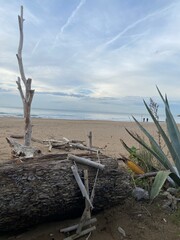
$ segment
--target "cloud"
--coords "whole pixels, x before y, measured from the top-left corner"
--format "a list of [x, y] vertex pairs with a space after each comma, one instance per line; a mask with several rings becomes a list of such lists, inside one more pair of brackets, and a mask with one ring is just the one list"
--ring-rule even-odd
[[[64, 97], [68, 102], [77, 101], [75, 105], [83, 101], [82, 106], [90, 108], [90, 104], [105, 108], [105, 103], [110, 107], [121, 105], [123, 98], [140, 96], [141, 98], [158, 95], [155, 86], [158, 85], [163, 92], [167, 92], [170, 98], [180, 99], [179, 94], [180, 84], [179, 80], [180, 72], [179, 68], [180, 56], [180, 33], [179, 29], [180, 21], [180, 1], [158, 1], [151, 3], [135, 2], [131, 0], [125, 1], [112, 0], [98, 1], [73, 0], [65, 1], [44, 1], [43, 6], [39, 0], [30, 1], [22, 0], [24, 7], [24, 16], [26, 20], [24, 27], [24, 37], [23, 60], [26, 76], [33, 78], [32, 87], [36, 90], [37, 98], [47, 98], [47, 94], [53, 105]], [[1, 88], [12, 91], [17, 91], [16, 79], [19, 74], [17, 60], [15, 56], [18, 47], [19, 35], [17, 16], [20, 10], [19, 1], [2, 1], [0, 8], [0, 49], [1, 53], [0, 66], [0, 84]], [[128, 108], [128, 102], [123, 104]]]

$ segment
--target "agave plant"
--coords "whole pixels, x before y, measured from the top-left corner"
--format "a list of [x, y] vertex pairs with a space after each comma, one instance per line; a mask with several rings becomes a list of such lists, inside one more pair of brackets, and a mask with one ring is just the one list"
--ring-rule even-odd
[[144, 102], [145, 106], [149, 113], [152, 119], [156, 126], [159, 133], [163, 139], [167, 147], [169, 152], [172, 159], [171, 161], [164, 152], [151, 134], [133, 117], [133, 118], [139, 127], [145, 135], [149, 140], [150, 145], [146, 143], [144, 139], [137, 134], [132, 132], [127, 129], [126, 130], [134, 139], [151, 153], [164, 167], [167, 171], [159, 171], [156, 177], [151, 190], [150, 197], [151, 199], [155, 198], [158, 194], [168, 176], [171, 178], [176, 185], [180, 186], [180, 133], [177, 125], [170, 110], [168, 101], [167, 96], [163, 97], [163, 96], [157, 86], [158, 93], [159, 91], [160, 96], [164, 103], [165, 109], [166, 119], [167, 135], [149, 107], [145, 101]]

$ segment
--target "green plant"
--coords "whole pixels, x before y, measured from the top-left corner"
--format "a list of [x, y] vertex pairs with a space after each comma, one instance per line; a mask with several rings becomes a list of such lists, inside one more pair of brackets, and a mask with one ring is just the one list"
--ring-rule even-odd
[[159, 121], [159, 117], [158, 112], [159, 105], [151, 98], [150, 99], [149, 107], [152, 113], [156, 119], [158, 121]]
[[124, 147], [128, 152], [129, 154], [129, 158], [138, 165], [146, 172], [162, 170], [163, 168], [163, 167], [154, 157], [148, 150], [141, 145], [139, 145], [139, 148], [133, 147], [135, 146], [129, 147], [121, 138], [120, 140], [121, 142]]
[[[159, 121], [159, 117], [158, 112], [159, 105], [151, 98], [150, 99], [149, 107], [152, 113], [156, 119], [158, 121]], [[160, 135], [159, 131], [157, 131], [158, 139], [158, 143], [161, 148], [162, 148], [161, 143], [161, 133]]]
[[158, 180], [155, 179], [154, 184], [153, 182], [152, 190], [150, 195], [151, 199], [154, 199], [158, 194], [162, 186], [162, 180], [163, 182], [166, 175], [166, 179], [169, 175], [170, 176], [176, 184], [180, 186], [180, 177], [179, 179], [180, 173], [180, 133], [177, 125], [170, 110], [169, 104], [168, 101], [167, 96], [163, 97], [163, 96], [158, 88], [157, 89], [165, 107], [166, 121], [167, 130], [168, 134], [165, 133], [159, 122], [154, 115], [152, 111], [145, 101], [144, 102], [145, 106], [153, 120], [158, 131], [164, 141], [169, 152], [171, 157], [171, 161], [153, 137], [133, 116], [133, 118], [139, 127], [145, 135], [149, 140], [150, 145], [146, 143], [144, 139], [137, 134], [132, 132], [127, 129], [126, 130], [134, 139], [151, 153], [162, 165], [166, 170], [167, 170], [165, 175], [163, 171], [161, 171], [157, 176]]

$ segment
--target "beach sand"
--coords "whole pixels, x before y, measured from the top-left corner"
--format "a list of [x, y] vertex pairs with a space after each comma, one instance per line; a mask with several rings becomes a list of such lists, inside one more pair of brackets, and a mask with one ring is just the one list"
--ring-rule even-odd
[[[71, 140], [83, 140], [88, 146], [88, 135], [91, 130], [92, 134], [92, 138], [93, 146], [98, 147], [104, 149], [103, 152], [105, 154], [115, 158], [120, 157], [120, 153], [121, 154], [127, 155], [127, 152], [121, 144], [120, 139], [122, 139], [130, 146], [139, 146], [135, 140], [128, 134], [125, 128], [134, 132], [141, 133], [136, 123], [132, 122], [99, 121], [79, 120], [66, 120], [44, 119], [32, 119], [33, 129], [32, 137], [37, 139], [42, 140], [54, 139], [59, 140], [65, 137]], [[0, 147], [1, 159], [5, 160], [10, 158], [10, 149], [8, 144], [5, 138], [12, 134], [17, 135], [23, 135], [24, 127], [24, 120], [20, 118], [0, 118]], [[154, 135], [156, 135], [156, 131], [154, 127], [153, 123], [141, 123]], [[41, 144], [36, 143], [32, 142], [32, 145], [42, 150], [44, 154], [48, 154], [48, 147], [45, 147]], [[59, 152], [59, 150], [53, 150], [53, 154]]]
[[[120, 225], [125, 231], [127, 236], [125, 239], [135, 239], [155, 240], [163, 237], [165, 239], [179, 239], [174, 237], [177, 231], [178, 227], [172, 223], [168, 221], [168, 227], [165, 226], [166, 222], [161, 219], [168, 217], [167, 215], [159, 210], [148, 204], [135, 203], [128, 199], [127, 202], [122, 206], [118, 206], [107, 210], [97, 215], [98, 222], [96, 223], [97, 229], [92, 235], [90, 239], [97, 240], [104, 240], [123, 239], [122, 235], [117, 230]], [[103, 153], [112, 157], [117, 158], [122, 154], [128, 157], [128, 154], [120, 142], [122, 138], [130, 147], [133, 146], [140, 147], [130, 135], [126, 132], [125, 128], [134, 132], [141, 134], [136, 123], [132, 122], [95, 121], [85, 121], [40, 119], [32, 119], [33, 128], [33, 132], [32, 136], [40, 140], [53, 139], [59, 140], [65, 137], [71, 140], [84, 140], [88, 145], [88, 135], [90, 131], [92, 131], [93, 139], [93, 146], [104, 149]], [[18, 235], [19, 236], [0, 236], [0, 239], [7, 239], [12, 240], [16, 239], [23, 240], [63, 240], [63, 235], [58, 232], [60, 228], [77, 223], [77, 220], [69, 220], [67, 221], [43, 224], [35, 227], [29, 231]], [[11, 158], [11, 150], [5, 138], [12, 134], [23, 135], [24, 120], [19, 118], [0, 118], [0, 149], [1, 161], [6, 161]], [[154, 127], [153, 123], [142, 123], [155, 137], [157, 133]], [[47, 154], [49, 149], [41, 144], [33, 142], [32, 145], [41, 150], [43, 154]], [[60, 153], [60, 150], [54, 149], [53, 148], [52, 153]]]

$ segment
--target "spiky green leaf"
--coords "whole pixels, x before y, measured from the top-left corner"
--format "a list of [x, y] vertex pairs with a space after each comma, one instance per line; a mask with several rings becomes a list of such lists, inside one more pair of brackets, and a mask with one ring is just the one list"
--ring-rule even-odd
[[160, 95], [165, 105], [166, 119], [167, 128], [169, 136], [171, 140], [171, 144], [175, 152], [175, 155], [177, 156], [172, 156], [179, 173], [180, 173], [180, 133], [178, 127], [170, 110], [169, 104], [168, 101], [167, 96], [165, 96], [165, 100], [161, 93], [159, 89], [157, 88]]
[[157, 120], [152, 113], [150, 109], [144, 100], [144, 103], [147, 109], [155, 124], [159, 132], [167, 146], [173, 160], [176, 166], [177, 166], [180, 161], [180, 155], [178, 156], [173, 146], [168, 137]]
[[170, 171], [159, 171], [156, 176], [151, 189], [150, 195], [150, 199], [152, 200], [156, 197], [157, 197], [165, 182], [167, 178], [170, 174]]

